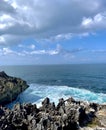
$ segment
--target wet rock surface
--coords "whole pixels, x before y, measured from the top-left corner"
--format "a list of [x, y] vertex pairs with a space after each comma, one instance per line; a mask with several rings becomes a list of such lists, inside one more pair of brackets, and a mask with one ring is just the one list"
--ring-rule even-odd
[[[96, 104], [88, 103], [89, 102], [76, 101], [72, 98], [65, 100], [63, 98], [58, 101], [60, 102], [56, 105], [53, 103], [51, 103], [49, 98], [47, 98], [42, 102], [42, 106], [39, 108], [38, 109], [36, 104], [32, 105], [31, 103], [27, 104], [16, 104], [12, 110], [10, 110], [7, 108], [1, 106], [0, 109], [0, 130], [106, 130], [105, 123], [105, 118], [103, 120], [103, 115], [101, 119], [100, 113], [104, 112], [106, 107], [104, 104], [104, 106]], [[103, 122], [101, 125], [101, 121], [104, 121], [104, 125]], [[94, 121], [95, 119], [95, 123]]]
[[4, 105], [11, 102], [17, 98], [17, 96], [27, 88], [28, 88], [28, 86], [26, 82], [26, 81], [23, 80], [19, 78], [9, 76], [3, 71], [1, 72], [0, 73], [0, 104]]

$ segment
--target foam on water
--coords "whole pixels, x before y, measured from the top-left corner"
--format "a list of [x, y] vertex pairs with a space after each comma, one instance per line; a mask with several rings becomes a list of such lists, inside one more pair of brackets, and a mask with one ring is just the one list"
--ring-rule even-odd
[[21, 103], [25, 102], [29, 103], [27, 102], [36, 103], [39, 107], [41, 102], [45, 97], [49, 97], [51, 101], [51, 102], [55, 102], [57, 105], [58, 99], [62, 98], [66, 99], [70, 97], [72, 97], [76, 99], [77, 100], [92, 101], [90, 102], [105, 103], [106, 101], [106, 94], [100, 93], [95, 93], [88, 90], [76, 88], [65, 86], [48, 86], [35, 84], [31, 84], [29, 88], [25, 90], [22, 94], [20, 94], [16, 101], [8, 105], [11, 106], [15, 103], [17, 102], [21, 102]]

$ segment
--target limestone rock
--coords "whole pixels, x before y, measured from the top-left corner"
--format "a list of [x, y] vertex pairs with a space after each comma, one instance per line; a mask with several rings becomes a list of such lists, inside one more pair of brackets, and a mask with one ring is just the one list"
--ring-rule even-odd
[[[73, 100], [73, 101], [69, 99], [70, 100], [64, 100], [62, 97], [59, 101], [58, 105], [56, 107], [54, 103], [51, 103], [49, 98], [47, 98], [42, 102], [42, 105], [39, 109], [35, 103], [34, 105], [30, 103], [26, 104], [15, 104], [14, 108], [11, 110], [10, 110], [7, 108], [0, 106], [0, 130], [106, 130], [105, 121], [106, 123], [106, 105], [103, 106], [89, 103], [83, 102], [81, 102], [81, 104], [77, 101]], [[100, 123], [102, 120], [102, 124]]]

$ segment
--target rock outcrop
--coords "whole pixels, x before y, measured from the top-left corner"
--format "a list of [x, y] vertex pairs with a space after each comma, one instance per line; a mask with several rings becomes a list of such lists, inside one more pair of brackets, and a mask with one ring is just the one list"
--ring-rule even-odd
[[[27, 104], [16, 104], [12, 110], [7, 109], [9, 108], [0, 107], [0, 130], [106, 130], [105, 123], [105, 119], [106, 118], [102, 119], [101, 118], [100, 114], [105, 111], [106, 106], [102, 106], [94, 103], [89, 103], [80, 101], [76, 101], [72, 98], [66, 99], [68, 100], [60, 99], [58, 104], [57, 106], [53, 103], [50, 102], [49, 98], [47, 98], [42, 102], [42, 106], [39, 108], [37, 108], [36, 104], [32, 105], [31, 103]], [[101, 124], [101, 120], [102, 120], [104, 121], [104, 124]]]
[[79, 101], [74, 100], [72, 97], [66, 100], [62, 99], [64, 98], [59, 99], [59, 102], [56, 106], [54, 102], [51, 103], [49, 98], [44, 99], [44, 101], [42, 101], [42, 106], [38, 108], [36, 104], [30, 104], [32, 103], [26, 104], [15, 104], [14, 108], [12, 109], [11, 110], [5, 107], [2, 107], [2, 105], [6, 104], [16, 99], [19, 94], [25, 90], [28, 86], [26, 82], [19, 78], [17, 78], [9, 76], [4, 72], [0, 72], [0, 130], [106, 130], [106, 104], [102, 104], [102, 105], [94, 103]]
[[11, 102], [16, 99], [19, 94], [25, 90], [28, 86], [26, 82], [26, 81], [23, 80], [19, 78], [9, 76], [3, 71], [1, 72], [0, 73], [0, 104], [4, 105]]

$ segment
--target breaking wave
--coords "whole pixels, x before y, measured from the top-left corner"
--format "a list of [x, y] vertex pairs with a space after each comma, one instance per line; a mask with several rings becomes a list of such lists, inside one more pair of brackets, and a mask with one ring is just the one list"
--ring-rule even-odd
[[106, 94], [100, 93], [95, 93], [85, 89], [81, 89], [72, 87], [64, 86], [50, 86], [34, 84], [30, 84], [30, 87], [24, 91], [24, 92], [19, 95], [16, 101], [15, 101], [10, 104], [9, 103], [9, 107], [11, 107], [17, 102], [23, 103], [27, 103], [30, 102], [34, 104], [35, 102], [38, 106], [42, 105], [40, 104], [45, 97], [49, 97], [51, 101], [51, 102], [55, 102], [57, 105], [58, 100], [61, 98], [68, 99], [66, 98], [72, 97], [76, 99], [76, 100], [80, 100], [93, 102], [100, 103], [105, 103], [106, 101]]

